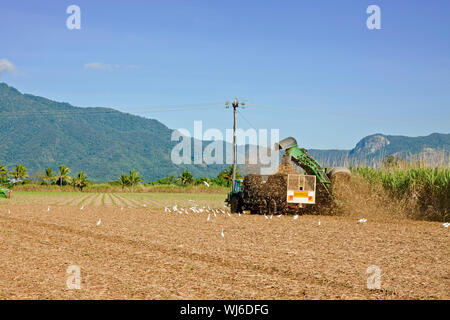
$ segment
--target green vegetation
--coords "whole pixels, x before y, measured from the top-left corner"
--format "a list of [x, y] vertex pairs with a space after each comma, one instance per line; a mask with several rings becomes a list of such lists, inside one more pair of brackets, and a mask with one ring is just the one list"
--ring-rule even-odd
[[[218, 192], [224, 192], [224, 189], [229, 186], [229, 182], [231, 178], [232, 167], [222, 171], [215, 178], [203, 177], [195, 178], [189, 170], [183, 170], [177, 178], [170, 176], [152, 181], [146, 184], [140, 174], [135, 170], [131, 170], [128, 174], [122, 173], [117, 181], [113, 181], [104, 183], [91, 183], [87, 175], [82, 171], [73, 177], [69, 176], [71, 170], [66, 166], [62, 164], [59, 168], [59, 173], [55, 173], [52, 168], [47, 168], [44, 173], [38, 175], [39, 181], [24, 180], [23, 178], [27, 176], [25, 167], [19, 164], [13, 171], [8, 173], [4, 166], [0, 167], [2, 173], [0, 175], [0, 186], [4, 186], [18, 190], [25, 191], [37, 191], [41, 190], [39, 185], [47, 185], [47, 191], [72, 191], [66, 187], [70, 185], [80, 191], [95, 192], [114, 192], [125, 191], [126, 186], [131, 188], [127, 191], [136, 192], [203, 192], [207, 190], [213, 193]], [[12, 177], [19, 177], [17, 182], [11, 182]], [[238, 171], [236, 177], [241, 178]], [[116, 189], [120, 186], [121, 190]]]
[[73, 176], [72, 184], [74, 188], [78, 188], [81, 191], [83, 191], [83, 187], [84, 188], [89, 185], [88, 176], [82, 171], [80, 171], [74, 178]]
[[143, 180], [142, 178], [136, 170], [131, 170], [129, 174], [129, 182], [132, 188], [133, 189], [135, 185], [136, 185], [142, 182]]
[[57, 179], [56, 174], [51, 168], [47, 168], [44, 173], [41, 177], [41, 178], [47, 185], [48, 188], [51, 182], [56, 180]]
[[[227, 187], [231, 185], [230, 184], [232, 180], [233, 174], [233, 166], [229, 166], [229, 168], [221, 171], [218, 176], [219, 179], [221, 179], [222, 183], [225, 182]], [[236, 179], [241, 179], [242, 177], [239, 170], [236, 170]]]
[[128, 175], [124, 173], [123, 172], [119, 178], [119, 179], [118, 183], [122, 186], [122, 190], [127, 186], [131, 186], [132, 190], [134, 190], [134, 186], [135, 186], [141, 183], [143, 180], [142, 178], [136, 170], [131, 170]]
[[71, 178], [69, 175], [71, 171], [69, 168], [64, 165], [61, 165], [59, 168], [59, 174], [57, 178], [58, 184], [58, 185], [62, 187], [65, 184], [67, 184], [71, 182]]
[[180, 175], [178, 178], [178, 181], [182, 184], [186, 185], [188, 184], [192, 184], [194, 181], [194, 179], [192, 175], [188, 170], [184, 170]]
[[7, 173], [7, 169], [0, 163], [0, 187], [3, 186], [9, 186]]
[[6, 175], [7, 171], [5, 167], [0, 163], [0, 175]]
[[417, 166], [399, 161], [402, 165], [395, 165], [395, 161], [391, 159], [386, 162], [384, 167], [379, 169], [375, 169], [367, 167], [357, 167], [352, 169], [352, 171], [362, 177], [373, 186], [381, 186], [394, 199], [401, 201], [406, 209], [410, 211], [412, 217], [420, 219], [435, 220], [444, 220], [445, 216], [450, 212], [450, 169], [447, 167], [433, 168]]
[[28, 175], [28, 171], [23, 165], [19, 164], [8, 174], [13, 178], [19, 180], [25, 179], [25, 178], [29, 177]]
[[111, 202], [115, 207], [116, 203], [114, 199], [111, 194], [112, 193], [108, 193], [108, 197], [109, 197]]
[[121, 185], [122, 189], [122, 190], [131, 183], [129, 181], [129, 176], [126, 174], [124, 173], [123, 172], [119, 178], [119, 184]]
[[175, 165], [171, 160], [171, 151], [178, 141], [171, 141], [172, 130], [157, 120], [137, 116], [106, 108], [82, 108], [36, 96], [22, 93], [4, 83], [0, 83], [0, 140], [2, 144], [0, 150], [0, 162], [8, 168], [17, 163], [21, 163], [28, 168], [30, 176], [34, 178], [38, 172], [48, 167], [56, 168], [61, 164], [65, 164], [75, 172], [84, 171], [95, 182], [115, 180], [120, 172], [136, 169], [149, 181], [168, 175], [177, 175], [184, 170], [188, 170], [195, 176], [214, 176], [227, 165]]

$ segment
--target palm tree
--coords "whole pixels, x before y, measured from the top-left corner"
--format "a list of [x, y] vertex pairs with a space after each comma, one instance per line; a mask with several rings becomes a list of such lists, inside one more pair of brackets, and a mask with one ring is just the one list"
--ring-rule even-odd
[[[222, 170], [219, 174], [219, 177], [223, 179], [227, 182], [227, 186], [229, 186], [230, 181], [231, 182], [233, 175], [233, 165], [232, 165], [227, 169]], [[239, 170], [236, 170], [236, 179], [241, 179], [242, 177], [240, 174]]]
[[135, 185], [143, 181], [142, 177], [139, 174], [136, 170], [131, 170], [128, 176], [129, 182], [133, 190], [134, 185]]
[[11, 177], [17, 180], [21, 180], [28, 177], [28, 170], [23, 165], [19, 164], [14, 168], [14, 170], [10, 172]]
[[5, 167], [0, 163], [0, 185], [4, 185], [6, 184], [8, 179], [7, 178], [7, 171]]
[[70, 183], [70, 178], [69, 174], [71, 171], [69, 168], [64, 165], [61, 165], [59, 168], [59, 174], [57, 178], [60, 186], [62, 187], [63, 183], [63, 181]]
[[57, 179], [56, 174], [51, 168], [47, 168], [44, 173], [44, 175], [42, 175], [39, 177], [47, 183], [47, 187], [49, 187], [49, 184], [53, 181]]
[[121, 185], [123, 191], [124, 187], [129, 185], [130, 183], [130, 178], [127, 174], [123, 173], [122, 174], [119, 178], [119, 182]]
[[77, 175], [73, 177], [72, 183], [75, 189], [76, 186], [80, 191], [82, 191], [84, 187], [85, 187], [89, 184], [88, 177], [83, 171], [80, 171]]
[[0, 163], [0, 176], [2, 175], [6, 175], [7, 171], [5, 167]]
[[184, 170], [180, 175], [177, 180], [183, 184], [190, 184], [194, 182], [194, 179], [192, 175], [188, 170]]

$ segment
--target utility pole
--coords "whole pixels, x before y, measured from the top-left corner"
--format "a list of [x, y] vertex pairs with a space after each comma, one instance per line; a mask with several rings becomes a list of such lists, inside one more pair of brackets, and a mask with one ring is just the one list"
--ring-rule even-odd
[[[236, 99], [231, 103], [231, 105], [233, 108], [233, 166], [232, 185], [232, 189], [234, 186], [234, 182], [236, 178], [236, 171], [237, 159], [236, 140], [236, 115], [237, 109], [239, 106], [243, 106], [246, 104], [242, 102], [239, 102], [238, 98], [234, 98]], [[230, 102], [225, 102], [226, 108], [230, 107]]]

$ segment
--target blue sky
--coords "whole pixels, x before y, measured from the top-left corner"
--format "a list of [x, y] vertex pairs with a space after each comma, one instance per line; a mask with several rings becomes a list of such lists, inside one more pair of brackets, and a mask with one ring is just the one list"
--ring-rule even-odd
[[[0, 80], [24, 92], [38, 95], [84, 107], [104, 106], [157, 119], [171, 128], [193, 128], [193, 120], [203, 120], [203, 127], [223, 129], [232, 127], [232, 114], [222, 103], [237, 96], [246, 99], [249, 105], [238, 118], [238, 125], [243, 128], [279, 128], [281, 137], [294, 136], [305, 148], [350, 149], [364, 136], [375, 133], [416, 136], [437, 132], [448, 133], [450, 125], [450, 1], [379, 0], [307, 1], [169, 1], [79, 1], [15, 1], [0, 2], [0, 27], [1, 31], [0, 59], [6, 59], [14, 65], [14, 72], [0, 72]], [[81, 30], [67, 30], [66, 25], [66, 7], [76, 3], [81, 9]], [[381, 30], [368, 30], [366, 9], [371, 3], [381, 7]], [[103, 68], [88, 68], [89, 63], [100, 63]]]

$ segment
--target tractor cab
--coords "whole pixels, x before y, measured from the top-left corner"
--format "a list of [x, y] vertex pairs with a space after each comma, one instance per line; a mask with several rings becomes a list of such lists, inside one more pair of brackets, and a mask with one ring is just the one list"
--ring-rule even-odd
[[237, 193], [242, 192], [243, 188], [243, 180], [241, 179], [237, 179], [235, 180], [234, 181], [234, 185], [232, 185], [232, 188], [231, 193]]
[[234, 213], [238, 212], [242, 212], [241, 205], [242, 207], [242, 205], [243, 179], [237, 179], [233, 181], [232, 182], [231, 191], [229, 192], [226, 200], [225, 201], [230, 208], [231, 212]]

